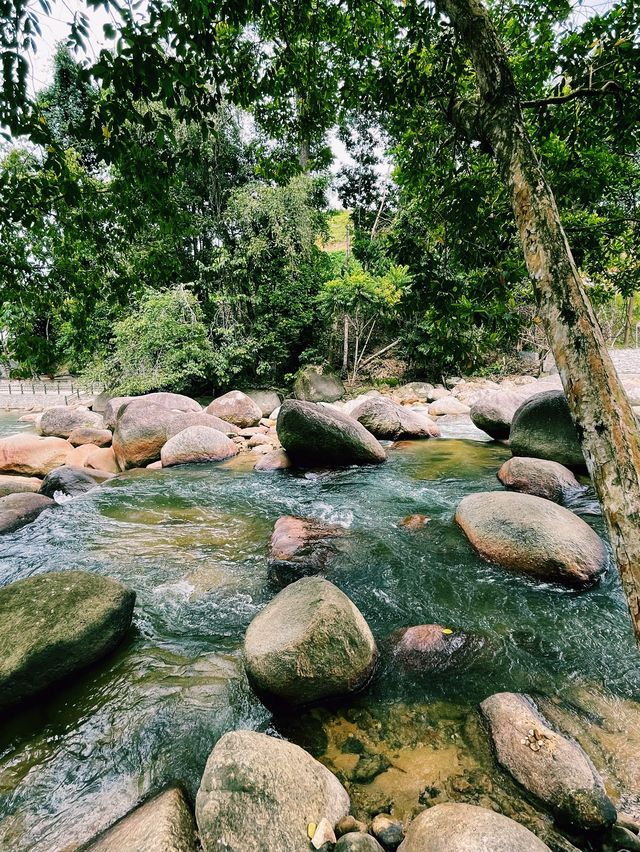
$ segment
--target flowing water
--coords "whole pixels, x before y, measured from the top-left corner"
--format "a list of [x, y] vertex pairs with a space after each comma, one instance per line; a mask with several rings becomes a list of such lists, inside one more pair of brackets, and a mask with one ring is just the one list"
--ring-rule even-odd
[[[401, 815], [411, 814], [428, 802], [452, 797], [502, 807], [517, 794], [495, 767], [475, 710], [481, 698], [500, 690], [530, 691], [544, 697], [549, 715], [580, 739], [627, 810], [640, 809], [640, 664], [619, 582], [612, 566], [596, 587], [581, 593], [529, 581], [480, 560], [452, 520], [457, 505], [465, 494], [500, 488], [495, 472], [510, 453], [502, 445], [478, 441], [479, 432], [453, 423], [449, 438], [402, 444], [390, 450], [387, 464], [325, 473], [254, 473], [252, 456], [219, 465], [126, 473], [87, 495], [43, 514], [35, 523], [0, 540], [0, 584], [42, 572], [83, 568], [122, 580], [137, 592], [134, 626], [125, 644], [106, 661], [4, 722], [0, 734], [0, 849], [70, 850], [128, 810], [137, 800], [171, 782], [181, 782], [193, 796], [209, 751], [224, 731], [240, 727], [279, 732], [309, 749], [349, 783], [355, 810], [365, 813], [392, 806]], [[326, 575], [350, 596], [366, 618], [381, 648], [381, 666], [365, 693], [331, 707], [312, 709], [293, 718], [273, 719], [252, 694], [242, 673], [241, 646], [248, 623], [275, 593], [267, 574], [267, 549], [273, 523], [282, 514], [310, 515], [349, 528]], [[426, 677], [390, 665], [385, 640], [398, 627], [433, 622], [482, 635], [483, 652], [462, 670]], [[587, 494], [571, 506], [602, 534], [597, 506]], [[408, 530], [399, 523], [411, 513], [424, 513], [432, 519], [420, 530]], [[535, 825], [535, 814], [519, 801], [520, 817]], [[0, 428], [16, 431], [6, 417]]]

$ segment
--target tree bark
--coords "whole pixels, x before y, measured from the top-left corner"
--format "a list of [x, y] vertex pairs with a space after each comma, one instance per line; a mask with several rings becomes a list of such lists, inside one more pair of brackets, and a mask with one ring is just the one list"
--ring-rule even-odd
[[437, 0], [438, 8], [448, 16], [470, 56], [477, 78], [479, 100], [454, 104], [451, 119], [471, 137], [480, 141], [491, 151], [503, 173], [509, 192], [527, 267], [534, 286], [539, 313], [552, 348], [572, 415], [576, 424], [588, 468], [600, 500], [636, 634], [640, 642], [640, 446], [638, 424], [606, 348], [605, 342], [573, 259], [554, 198], [527, 133], [516, 88], [507, 55], [482, 3], [478, 0]]

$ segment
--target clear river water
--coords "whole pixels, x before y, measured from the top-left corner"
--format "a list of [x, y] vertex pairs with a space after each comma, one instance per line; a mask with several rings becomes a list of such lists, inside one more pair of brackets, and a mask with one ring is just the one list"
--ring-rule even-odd
[[[246, 456], [215, 466], [189, 466], [161, 471], [132, 471], [43, 515], [35, 523], [0, 539], [0, 584], [43, 572], [82, 569], [118, 578], [138, 593], [133, 628], [120, 650], [97, 666], [5, 720], [0, 729], [0, 848], [10, 850], [71, 850], [130, 809], [141, 797], [177, 781], [194, 796], [208, 754], [223, 731], [239, 727], [278, 732], [309, 749], [349, 783], [355, 810], [364, 813], [391, 807], [403, 817], [446, 797], [509, 808], [534, 827], [539, 818], [496, 768], [476, 713], [477, 703], [492, 692], [510, 690], [536, 693], [550, 718], [580, 740], [627, 811], [640, 814], [640, 662], [616, 571], [612, 565], [597, 586], [580, 593], [529, 581], [479, 559], [452, 520], [457, 505], [465, 494], [501, 488], [495, 472], [510, 453], [503, 445], [483, 441], [473, 426], [444, 425], [445, 438], [391, 447], [387, 464], [325, 473], [254, 473], [255, 456]], [[276, 592], [267, 575], [268, 545], [274, 521], [284, 513], [320, 518], [349, 528], [325, 575], [350, 596], [365, 616], [381, 648], [381, 664], [363, 695], [275, 720], [252, 694], [244, 678], [240, 651], [247, 624]], [[427, 676], [402, 670], [390, 662], [386, 640], [395, 628], [430, 622], [481, 634], [485, 641], [481, 654], [463, 669]], [[593, 495], [586, 494], [571, 506], [602, 534], [602, 522]], [[411, 513], [423, 513], [432, 519], [422, 529], [410, 531], [399, 523]], [[8, 434], [24, 426], [7, 414], [0, 417], [0, 433]]]

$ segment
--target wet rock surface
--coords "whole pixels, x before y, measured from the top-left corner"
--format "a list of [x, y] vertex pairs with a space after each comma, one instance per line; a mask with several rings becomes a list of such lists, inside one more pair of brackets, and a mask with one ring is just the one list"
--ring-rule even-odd
[[514, 456], [503, 464], [498, 473], [498, 478], [506, 488], [540, 497], [560, 503], [566, 496], [585, 489], [580, 484], [572, 471], [557, 462], [541, 459]]
[[9, 494], [0, 499], [0, 535], [10, 533], [32, 522], [46, 509], [55, 506], [54, 501], [45, 495], [27, 492]]
[[196, 818], [204, 852], [212, 852], [226, 848], [246, 852], [263, 852], [267, 849], [285, 849], [289, 852], [306, 852], [310, 849], [308, 830], [310, 824], [319, 825], [324, 818], [332, 826], [349, 812], [349, 797], [339, 781], [323, 766], [298, 746], [263, 734], [246, 731], [235, 731], [222, 737], [208, 759], [196, 800]]
[[582, 587], [592, 584], [607, 567], [608, 555], [604, 543], [588, 524], [572, 512], [540, 497], [514, 492], [487, 492], [467, 496], [461, 501], [455, 516], [456, 521], [479, 554], [488, 560], [537, 579], [561, 583], [569, 586]]
[[270, 543], [270, 559], [269, 568], [272, 576], [282, 585], [295, 581], [303, 576], [320, 572], [324, 569], [328, 561], [335, 552], [334, 540], [345, 535], [346, 530], [338, 525], [330, 524], [311, 518], [301, 518], [293, 516], [283, 516], [276, 521]]
[[94, 472], [89, 468], [76, 468], [68, 466], [62, 466], [48, 473], [42, 482], [40, 489], [40, 493], [53, 499], [57, 494], [72, 497], [78, 496], [92, 490], [115, 474]]
[[39, 575], [13, 583], [0, 589], [0, 647], [5, 649], [0, 659], [0, 709], [5, 709], [20, 702], [72, 673], [89, 665], [109, 653], [121, 640], [131, 624], [135, 594], [119, 582], [94, 574], [78, 571], [66, 571]]
[[487, 722], [498, 761], [524, 788], [538, 798], [563, 822], [586, 831], [601, 830], [612, 825], [616, 819], [616, 810], [605, 791], [603, 782], [592, 763], [579, 745], [551, 729], [528, 696], [509, 693], [499, 693], [488, 698], [479, 707]]
[[358, 691], [369, 679], [377, 658], [377, 648], [369, 627], [359, 611], [347, 596], [331, 583], [318, 577], [306, 577], [290, 585], [277, 595], [249, 625], [244, 643], [245, 661], [250, 681], [265, 698], [294, 705], [305, 704]]

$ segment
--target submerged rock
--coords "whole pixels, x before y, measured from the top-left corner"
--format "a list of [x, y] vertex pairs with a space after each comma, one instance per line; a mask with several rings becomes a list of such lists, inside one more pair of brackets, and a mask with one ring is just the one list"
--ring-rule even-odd
[[323, 368], [318, 366], [308, 366], [299, 370], [294, 380], [293, 389], [294, 396], [299, 400], [313, 402], [334, 402], [342, 398], [345, 393], [344, 385], [336, 374], [329, 372], [325, 372]]
[[405, 628], [395, 632], [391, 638], [394, 658], [405, 667], [416, 671], [437, 673], [468, 664], [482, 648], [484, 643], [481, 637], [435, 624], [429, 624]]
[[10, 494], [19, 493], [36, 493], [39, 491], [42, 481], [39, 477], [31, 477], [16, 475], [0, 475], [0, 498]]
[[73, 452], [73, 448], [66, 440], [56, 437], [41, 437], [24, 433], [0, 438], [0, 471], [17, 473], [29, 476], [44, 476], [52, 469], [66, 463], [68, 456]]
[[277, 422], [278, 439], [295, 465], [328, 467], [355, 464], [380, 463], [386, 459], [385, 452], [375, 437], [356, 420], [340, 412], [308, 402], [293, 400], [286, 400], [281, 407]]
[[612, 825], [616, 819], [616, 810], [606, 793], [602, 780], [581, 746], [552, 730], [527, 696], [511, 693], [500, 693], [488, 697], [480, 706], [481, 712], [487, 721], [498, 761], [522, 786], [540, 800], [562, 821], [582, 830], [601, 830]]
[[321, 572], [332, 553], [332, 544], [334, 539], [345, 535], [345, 528], [330, 524], [315, 519], [290, 516], [283, 516], [276, 521], [270, 544], [270, 571], [281, 584], [285, 585], [309, 574]]
[[28, 492], [10, 494], [0, 498], [0, 535], [15, 531], [35, 520], [44, 510], [54, 505], [54, 501], [48, 497], [44, 495]]
[[514, 415], [527, 396], [526, 392], [520, 392], [508, 390], [501, 390], [481, 395], [471, 407], [470, 415], [474, 425], [496, 439], [505, 439], [509, 437], [510, 430]]
[[399, 852], [550, 852], [549, 847], [520, 823], [485, 808], [461, 803], [442, 803], [428, 809], [417, 816], [409, 825], [405, 839], [399, 848]]
[[540, 580], [560, 583], [578, 588], [592, 584], [605, 569], [608, 561], [607, 549], [597, 533], [574, 513], [540, 497], [514, 492], [487, 492], [467, 496], [460, 502], [455, 519], [471, 543], [481, 556], [490, 561]]
[[376, 643], [366, 622], [358, 609], [346, 595], [330, 582], [318, 577], [306, 577], [286, 587], [252, 620], [244, 641], [245, 663], [250, 681], [264, 698], [295, 705], [301, 705], [357, 691], [364, 686], [372, 674], [377, 657]]
[[235, 456], [239, 451], [238, 446], [223, 433], [205, 426], [190, 426], [170, 438], [163, 446], [161, 450], [161, 460], [163, 468], [183, 464], [216, 462]]
[[117, 581], [84, 571], [64, 571], [44, 574], [15, 582], [0, 589], [0, 647], [7, 650], [0, 657], [0, 710], [14, 705], [78, 670], [84, 668], [109, 653], [120, 641], [130, 626], [136, 594]]
[[88, 844], [81, 847], [82, 852], [162, 852], [196, 852], [199, 848], [196, 837], [195, 823], [189, 807], [181, 790], [177, 788], [170, 788], [136, 808]]
[[525, 401], [514, 414], [510, 434], [510, 447], [513, 455], [546, 459], [574, 468], [584, 469], [585, 462], [577, 432], [563, 391], [551, 390], [536, 395]]
[[254, 427], [258, 424], [263, 415], [261, 408], [247, 395], [240, 391], [234, 390], [214, 399], [205, 410], [208, 414], [216, 416], [240, 428]]
[[359, 422], [377, 438], [390, 440], [411, 439], [421, 439], [440, 436], [440, 432], [435, 422], [429, 417], [415, 412], [408, 408], [397, 404], [388, 398], [380, 396], [366, 399], [351, 412], [351, 416]]
[[524, 493], [533, 495], [557, 502], [561, 502], [566, 495], [583, 489], [572, 471], [557, 462], [542, 459], [522, 457], [518, 456], [507, 460], [497, 473], [499, 479], [505, 487]]
[[80, 427], [73, 430], [67, 438], [73, 447], [87, 444], [91, 444], [100, 447], [106, 447], [110, 446], [112, 439], [112, 434], [110, 430], [91, 427]]
[[332, 826], [349, 812], [349, 796], [336, 777], [304, 750], [291, 743], [262, 734], [248, 731], [236, 731], [226, 734], [220, 739], [209, 757], [196, 799], [196, 817], [204, 852], [235, 850], [246, 852], [263, 852], [267, 850], [286, 850], [290, 852], [308, 852], [310, 845], [307, 826], [312, 823], [317, 827], [325, 818]]
[[412, 515], [407, 516], [400, 522], [400, 526], [413, 531], [422, 529], [430, 522], [431, 518], [422, 514], [417, 513]]
[[112, 478], [115, 474], [103, 472], [98, 473], [89, 469], [62, 466], [51, 471], [44, 479], [39, 492], [52, 499], [57, 492], [70, 497], [76, 497], [89, 491], [108, 479]]
[[80, 428], [89, 427], [96, 429], [101, 429], [105, 426], [101, 415], [87, 409], [61, 406], [47, 409], [43, 412], [38, 422], [37, 430], [40, 435], [67, 438], [76, 430]]

